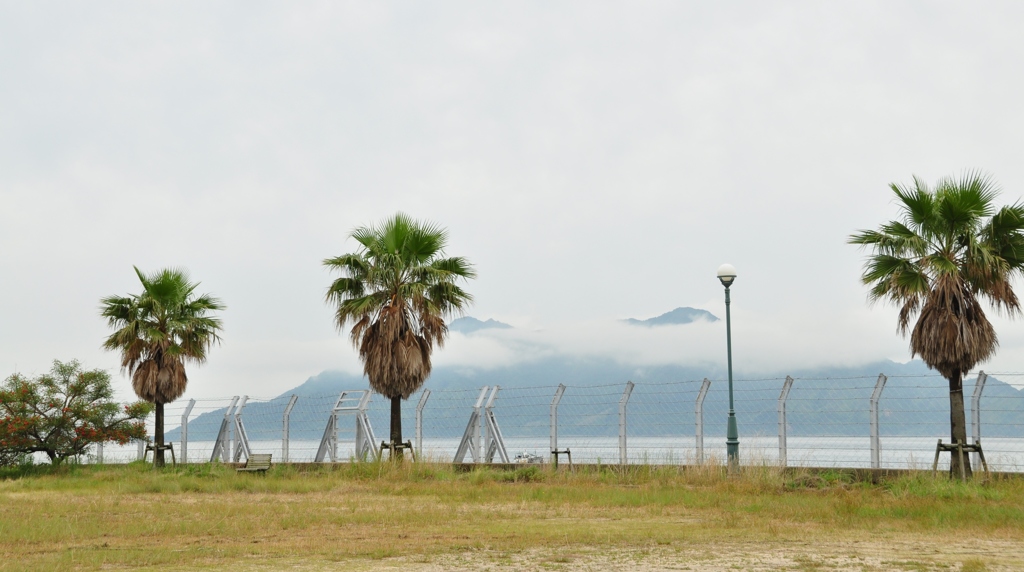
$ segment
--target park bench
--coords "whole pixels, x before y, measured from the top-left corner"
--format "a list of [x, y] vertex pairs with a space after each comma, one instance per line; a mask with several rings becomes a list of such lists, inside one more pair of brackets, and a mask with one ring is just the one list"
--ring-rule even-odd
[[272, 454], [253, 454], [247, 458], [245, 465], [237, 469], [237, 472], [258, 472], [265, 473], [271, 466], [271, 462]]

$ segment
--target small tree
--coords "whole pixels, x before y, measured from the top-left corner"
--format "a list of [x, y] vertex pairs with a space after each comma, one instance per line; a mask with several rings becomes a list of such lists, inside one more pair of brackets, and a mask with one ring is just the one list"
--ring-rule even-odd
[[144, 420], [152, 408], [146, 401], [123, 405], [114, 401], [109, 373], [101, 370], [84, 371], [78, 361], [62, 362], [54, 360], [50, 373], [30, 379], [18, 374], [8, 377], [0, 387], [0, 450], [10, 453], [13, 458], [28, 453], [45, 452], [53, 465], [59, 465], [69, 457], [84, 454], [91, 444], [113, 442], [124, 444], [133, 439], [144, 439], [146, 435]]

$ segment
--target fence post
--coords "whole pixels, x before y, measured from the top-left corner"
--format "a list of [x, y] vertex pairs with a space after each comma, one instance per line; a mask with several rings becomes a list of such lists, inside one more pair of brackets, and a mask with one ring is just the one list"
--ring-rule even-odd
[[566, 387], [564, 384], [559, 384], [557, 388], [550, 406], [550, 447], [551, 455], [554, 455], [557, 463], [557, 457], [554, 452], [558, 449], [558, 434], [557, 436], [558, 423], [557, 416], [560, 400], [565, 391]]
[[787, 467], [787, 431], [786, 402], [792, 385], [794, 380], [791, 376], [787, 376], [784, 383], [778, 402], [779, 444], [779, 462], [782, 467]]
[[627, 462], [627, 436], [626, 413], [626, 406], [634, 386], [633, 382], [628, 380], [619, 404], [619, 448], [620, 464], [625, 465]]
[[887, 378], [884, 374], [880, 374], [870, 400], [870, 435], [871, 457], [871, 467], [874, 469], [880, 468], [881, 464], [880, 455], [879, 413], [879, 403]]
[[696, 450], [698, 463], [704, 463], [703, 432], [703, 404], [711, 383], [708, 378], [704, 378], [695, 403], [695, 436]]
[[[987, 379], [987, 375], [984, 371], [980, 371], [977, 377], [972, 399], [972, 433], [974, 444], [979, 444], [981, 437], [980, 402]], [[982, 467], [979, 453], [975, 452], [972, 455], [972, 464], [975, 471], [980, 471]]]
[[422, 422], [423, 420], [423, 410], [431, 394], [430, 389], [424, 389], [418, 402], [416, 408], [416, 455], [418, 459], [422, 460], [423, 440]]
[[287, 404], [283, 414], [282, 425], [283, 430], [282, 437], [282, 452], [283, 462], [289, 462], [290, 426], [290, 414], [296, 402], [298, 397], [296, 394], [292, 394]]
[[181, 417], [181, 444], [180, 451], [183, 464], [187, 464], [188, 452], [187, 454], [188, 436], [188, 418], [196, 402], [195, 399], [190, 399]]
[[96, 444], [96, 456], [97, 464], [104, 464], [103, 455], [103, 443], [101, 442]]
[[146, 441], [140, 438], [137, 442], [137, 460], [142, 461], [145, 457], [145, 449]]

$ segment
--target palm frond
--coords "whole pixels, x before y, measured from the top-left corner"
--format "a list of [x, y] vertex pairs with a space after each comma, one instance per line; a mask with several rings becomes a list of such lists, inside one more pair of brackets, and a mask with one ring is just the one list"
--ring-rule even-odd
[[909, 228], [926, 229], [930, 227], [936, 215], [934, 196], [928, 187], [926, 183], [914, 176], [914, 187], [907, 187], [894, 183], [889, 186], [901, 203], [904, 217], [904, 222]]

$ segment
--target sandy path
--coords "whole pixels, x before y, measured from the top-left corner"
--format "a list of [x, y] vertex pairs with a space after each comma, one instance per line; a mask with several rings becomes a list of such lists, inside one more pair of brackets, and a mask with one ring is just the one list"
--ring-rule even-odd
[[992, 540], [952, 543], [924, 538], [915, 540], [852, 541], [745, 543], [718, 543], [707, 546], [652, 546], [648, 548], [599, 550], [587, 547], [569, 547], [531, 550], [517, 553], [483, 550], [438, 556], [389, 558], [377, 561], [348, 561], [341, 563], [278, 563], [281, 570], [339, 570], [433, 572], [444, 571], [560, 571], [569, 572], [612, 571], [661, 572], [686, 570], [715, 572], [791, 570], [796, 571], [958, 571], [968, 572], [1024, 570], [1024, 543]]

